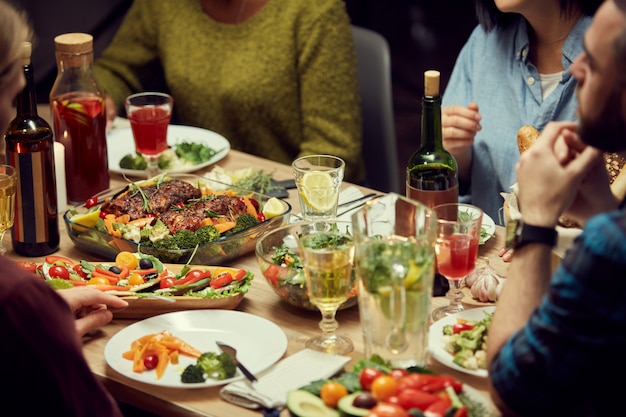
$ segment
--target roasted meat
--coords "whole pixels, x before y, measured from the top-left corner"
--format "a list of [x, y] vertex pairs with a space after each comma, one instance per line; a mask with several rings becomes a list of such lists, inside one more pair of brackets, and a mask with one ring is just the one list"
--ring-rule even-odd
[[189, 183], [181, 180], [173, 179], [156, 185], [142, 186], [140, 191], [135, 187], [131, 187], [103, 205], [102, 211], [117, 216], [129, 214], [131, 220], [142, 218], [149, 214], [157, 216], [161, 213], [167, 211], [173, 206], [187, 202], [190, 199], [196, 199], [201, 197], [201, 191]]
[[231, 220], [243, 213], [247, 211], [246, 205], [240, 198], [223, 195], [217, 195], [209, 198], [200, 200], [186, 204], [183, 208], [176, 207], [172, 207], [159, 215], [160, 220], [169, 228], [171, 233], [185, 229], [193, 231], [197, 230], [201, 225], [202, 220], [208, 217], [213, 217], [224, 216]]

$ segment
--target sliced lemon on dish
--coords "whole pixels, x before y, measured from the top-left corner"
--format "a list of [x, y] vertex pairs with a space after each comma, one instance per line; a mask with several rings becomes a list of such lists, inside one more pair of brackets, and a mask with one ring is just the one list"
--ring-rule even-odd
[[265, 216], [266, 220], [271, 218], [279, 215], [283, 213], [284, 211], [283, 205], [279, 199], [275, 197], [272, 197], [266, 201], [263, 207], [262, 212]]
[[98, 220], [100, 216], [100, 210], [94, 211], [82, 214], [77, 214], [70, 218], [71, 222], [82, 225], [88, 227], [95, 227]]
[[325, 212], [332, 209], [337, 200], [337, 196], [333, 179], [331, 175], [325, 172], [317, 171], [312, 171], [304, 174], [301, 181], [301, 193], [306, 204], [315, 210], [321, 212]]

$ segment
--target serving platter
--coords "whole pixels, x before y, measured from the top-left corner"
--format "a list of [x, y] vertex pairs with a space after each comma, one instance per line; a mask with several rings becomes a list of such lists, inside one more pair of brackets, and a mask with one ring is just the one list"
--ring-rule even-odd
[[[167, 142], [170, 147], [182, 142], [189, 142], [198, 143], [211, 148], [218, 152], [209, 160], [195, 165], [186, 165], [167, 170], [170, 173], [186, 173], [196, 171], [216, 163], [224, 158], [230, 150], [230, 143], [227, 139], [215, 132], [205, 129], [190, 126], [176, 125], [170, 125], [168, 128]], [[141, 170], [124, 169], [120, 167], [120, 160], [127, 154], [135, 154], [135, 146], [132, 131], [130, 127], [119, 127], [111, 130], [107, 135], [108, 166], [111, 172], [133, 177], [145, 177], [145, 172]]]
[[132, 371], [132, 361], [123, 358], [122, 354], [131, 349], [131, 343], [141, 337], [166, 330], [202, 352], [220, 352], [215, 342], [220, 341], [237, 348], [237, 358], [254, 374], [258, 374], [268, 368], [281, 359], [287, 349], [287, 337], [280, 327], [268, 320], [258, 316], [238, 311], [226, 310], [194, 310], [176, 312], [159, 315], [134, 323], [115, 334], [106, 344], [104, 354], [107, 364], [115, 371], [131, 379], [156, 386], [181, 389], [203, 388], [224, 385], [244, 378], [243, 374], [238, 370], [233, 378], [221, 380], [208, 379], [203, 383], [187, 384], [181, 382], [181, 374], [187, 365], [195, 363], [195, 359], [180, 355], [178, 365], [169, 364], [162, 378], [157, 380], [155, 373], [150, 371], [138, 373]]
[[495, 312], [495, 306], [488, 306], [469, 309], [455, 314], [450, 315], [435, 322], [429, 327], [429, 341], [428, 346], [430, 354], [439, 362], [457, 371], [480, 377], [488, 377], [488, 371], [484, 369], [471, 370], [460, 366], [453, 362], [453, 356], [444, 349], [443, 332], [444, 326], [457, 324], [457, 318], [462, 318], [467, 320], [478, 321], [482, 320], [486, 315]]

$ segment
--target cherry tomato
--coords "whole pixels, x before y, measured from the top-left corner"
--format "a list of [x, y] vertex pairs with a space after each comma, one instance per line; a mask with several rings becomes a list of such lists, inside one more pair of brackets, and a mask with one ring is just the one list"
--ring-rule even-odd
[[82, 278], [85, 279], [88, 277], [88, 274], [85, 272], [80, 264], [77, 264], [72, 267], [72, 269], [73, 271]]
[[392, 376], [394, 379], [398, 380], [403, 377], [408, 375], [408, 371], [405, 369], [397, 368], [391, 370], [388, 375]]
[[173, 277], [168, 277], [163, 279], [162, 279], [159, 284], [159, 287], [162, 289], [168, 288], [176, 284], [176, 279]]
[[107, 278], [103, 277], [93, 277], [87, 281], [87, 285], [110, 285], [110, 281]]
[[186, 274], [184, 279], [185, 281], [190, 280], [197, 280], [202, 278], [205, 274], [203, 271], [195, 269], [194, 269], [192, 270], [191, 270]]
[[234, 279], [231, 273], [229, 272], [223, 272], [211, 279], [210, 286], [215, 289], [218, 289], [223, 287], [231, 283]]
[[365, 367], [359, 375], [359, 382], [363, 390], [367, 391], [371, 391], [372, 382], [378, 377], [384, 375], [383, 372], [375, 368]]
[[98, 203], [98, 198], [94, 196], [86, 200], [85, 207], [89, 209], [97, 205]]
[[132, 273], [134, 274], [131, 274], [128, 280], [128, 284], [132, 286], [144, 284], [145, 282], [144, 278], [141, 274], [137, 273]]
[[280, 266], [279, 266], [275, 264], [272, 264], [268, 266], [268, 267], [263, 273], [263, 274], [268, 281], [269, 281], [272, 286], [276, 286], [278, 283], [280, 272]]
[[127, 251], [121, 251], [115, 256], [115, 261], [116, 265], [120, 265], [125, 266], [130, 270], [138, 268], [139, 261], [137, 257], [134, 253]]
[[107, 212], [101, 210], [99, 216], [101, 219], [105, 219], [108, 214]]
[[470, 330], [474, 329], [475, 326], [471, 324], [465, 323], [458, 323], [453, 325], [453, 333], [456, 334], [466, 330]]
[[396, 380], [392, 377], [388, 375], [382, 375], [373, 380], [371, 387], [371, 391], [373, 396], [379, 401], [384, 401], [398, 392], [397, 386], [398, 384]]
[[159, 360], [158, 356], [156, 355], [149, 355], [144, 358], [144, 366], [147, 370], [151, 370], [156, 368], [158, 364]]
[[19, 261], [17, 261], [16, 264], [18, 267], [29, 272], [36, 273], [37, 269], [37, 264], [33, 262]]
[[69, 271], [67, 268], [60, 266], [53, 266], [49, 269], [49, 273], [50, 277], [54, 278], [69, 279], [70, 276]]
[[348, 395], [348, 391], [341, 383], [333, 381], [329, 381], [324, 384], [321, 388], [320, 392], [320, 396], [324, 402], [328, 407], [336, 407], [340, 399], [347, 395]]
[[386, 403], [380, 403], [370, 410], [366, 417], [409, 417], [409, 414], [401, 407], [399, 405]]
[[423, 411], [429, 406], [434, 403], [442, 399], [437, 395], [425, 392], [421, 390], [412, 388], [408, 388], [399, 392], [397, 395], [398, 404], [406, 410], [413, 408], [417, 408]]
[[257, 220], [262, 223], [263, 222], [266, 220], [266, 217], [264, 213], [262, 212], [258, 212], [257, 215]]

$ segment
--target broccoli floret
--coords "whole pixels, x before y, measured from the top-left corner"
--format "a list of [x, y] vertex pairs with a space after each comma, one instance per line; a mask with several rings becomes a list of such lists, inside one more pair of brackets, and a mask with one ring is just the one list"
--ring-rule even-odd
[[181, 249], [178, 245], [178, 243], [176, 239], [172, 236], [168, 236], [160, 240], [153, 242], [153, 246], [155, 249], [164, 250], [177, 250]]
[[478, 363], [476, 358], [472, 350], [464, 349], [455, 354], [453, 358], [453, 362], [460, 366], [470, 370], [474, 370], [478, 369]]
[[211, 378], [221, 380], [233, 377], [236, 371], [236, 364], [234, 360], [231, 356], [224, 353], [206, 352], [201, 355], [197, 360], [197, 364], [202, 367], [205, 373]]
[[197, 364], [191, 364], [186, 367], [181, 375], [181, 381], [184, 383], [201, 383], [206, 380], [204, 376], [204, 371], [203, 367]]
[[243, 213], [236, 218], [236, 225], [230, 230], [229, 234], [237, 233], [238, 232], [251, 227], [259, 223], [259, 221], [256, 217], [249, 213]]
[[131, 155], [133, 154], [127, 154], [120, 160], [119, 164], [120, 168], [126, 169], [139, 170], [145, 170], [147, 166], [147, 162], [143, 156], [139, 154]]
[[206, 225], [208, 226], [203, 226], [196, 230], [195, 234], [198, 238], [200, 244], [210, 242], [217, 240], [221, 235], [217, 228], [211, 225]]
[[142, 229], [141, 233], [141, 237], [142, 241], [146, 241], [155, 242], [170, 236], [170, 232], [167, 226], [159, 219], [152, 225], [147, 225]]
[[200, 243], [198, 237], [194, 232], [190, 230], [183, 229], [175, 232], [172, 236], [177, 245], [181, 249], [191, 249], [196, 247]]
[[159, 155], [158, 161], [158, 165], [161, 170], [167, 170], [173, 168], [177, 159], [176, 153], [170, 148], [166, 150]]

